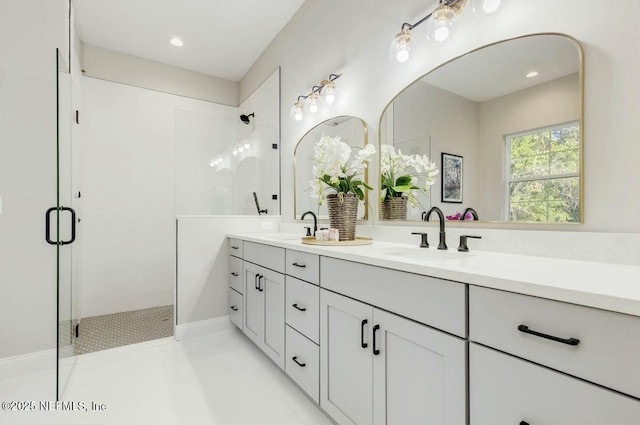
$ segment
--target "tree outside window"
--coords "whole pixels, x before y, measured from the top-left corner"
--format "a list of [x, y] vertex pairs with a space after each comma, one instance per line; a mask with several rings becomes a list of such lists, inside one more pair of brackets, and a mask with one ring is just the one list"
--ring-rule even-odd
[[580, 145], [579, 126], [577, 122], [506, 136], [507, 168], [509, 201], [508, 206], [509, 221], [520, 222], [543, 222], [556, 223], [580, 221]]

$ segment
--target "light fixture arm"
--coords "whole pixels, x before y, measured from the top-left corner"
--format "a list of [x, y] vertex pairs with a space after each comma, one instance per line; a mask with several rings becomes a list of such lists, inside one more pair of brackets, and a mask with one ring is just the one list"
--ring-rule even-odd
[[[434, 12], [431, 12], [424, 17], [417, 21], [417, 22], [413, 24], [407, 23], [406, 22], [402, 24], [401, 29], [402, 30], [412, 30], [420, 25], [432, 17], [433, 13]], [[457, 3], [462, 0], [440, 0], [439, 4], [441, 5], [439, 6], [451, 6]], [[464, 6], [463, 4], [462, 7]]]

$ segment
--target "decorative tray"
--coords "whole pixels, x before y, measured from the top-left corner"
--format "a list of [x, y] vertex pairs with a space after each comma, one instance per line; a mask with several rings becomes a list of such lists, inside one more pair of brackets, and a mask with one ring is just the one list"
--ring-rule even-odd
[[322, 241], [316, 240], [314, 236], [311, 236], [302, 238], [302, 243], [311, 245], [334, 246], [351, 246], [368, 245], [373, 243], [373, 239], [365, 237], [357, 237], [353, 240], [337, 241]]

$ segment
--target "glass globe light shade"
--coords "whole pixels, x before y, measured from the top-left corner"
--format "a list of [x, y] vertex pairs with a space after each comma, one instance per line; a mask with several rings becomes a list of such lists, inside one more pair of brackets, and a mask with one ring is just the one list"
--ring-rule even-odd
[[443, 5], [436, 8], [432, 14], [431, 18], [427, 22], [427, 39], [439, 42], [443, 42], [452, 37], [454, 25], [453, 27], [456, 16], [455, 12], [448, 6]]
[[238, 150], [236, 149], [235, 148], [232, 152], [233, 156], [237, 156], [238, 154]]
[[307, 109], [311, 114], [315, 114], [319, 110], [318, 93], [314, 92], [310, 93], [306, 100], [307, 108]]
[[402, 29], [395, 37], [390, 46], [389, 51], [389, 55], [391, 60], [396, 61], [400, 63], [405, 62], [410, 58], [411, 44], [411, 40], [410, 31], [407, 29]]
[[244, 148], [248, 150], [250, 148], [250, 144], [248, 143], [244, 143]]
[[472, 9], [475, 14], [479, 16], [495, 16], [505, 4], [507, 0], [472, 0], [471, 3]]
[[324, 84], [321, 91], [321, 95], [323, 100], [327, 105], [331, 106], [335, 101], [337, 94], [335, 83], [332, 81], [323, 82]]
[[303, 119], [304, 115], [304, 108], [303, 104], [299, 101], [297, 101], [293, 106], [290, 112], [291, 117], [295, 119], [296, 121], [300, 121]]
[[244, 147], [243, 146], [239, 146], [241, 147], [238, 147], [238, 152], [242, 152], [244, 151]]

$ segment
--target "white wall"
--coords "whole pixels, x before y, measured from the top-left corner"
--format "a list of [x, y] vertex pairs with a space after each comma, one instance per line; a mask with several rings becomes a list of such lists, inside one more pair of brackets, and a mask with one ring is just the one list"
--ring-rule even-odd
[[87, 76], [177, 95], [233, 106], [238, 106], [238, 83], [204, 74], [122, 53], [89, 44], [83, 44], [82, 67]]
[[[229, 315], [228, 293], [229, 289], [228, 269], [229, 251], [226, 235], [229, 233], [278, 232], [280, 217], [268, 216], [253, 217], [245, 216], [178, 216], [178, 244], [177, 267], [177, 325], [206, 320]], [[263, 230], [263, 223], [267, 223], [272, 227], [268, 230]]]
[[234, 108], [91, 78], [83, 78], [83, 114], [82, 129], [83, 151], [83, 204], [82, 222], [79, 229], [83, 238], [83, 254], [81, 266], [82, 284], [82, 317], [100, 315], [174, 303], [175, 225], [175, 126], [177, 111], [186, 111], [198, 114], [235, 116], [238, 111]]
[[[56, 248], [47, 244], [44, 238], [44, 214], [48, 208], [56, 205], [56, 47], [66, 50], [65, 30], [67, 2], [63, 0], [48, 1], [28, 0], [20, 1], [0, 0], [0, 100], [0, 196], [2, 200], [2, 211], [0, 217], [0, 342], [0, 358], [53, 349], [56, 344]], [[55, 366], [55, 353], [51, 357], [51, 366]], [[49, 383], [53, 391], [55, 384]]]
[[[635, 142], [640, 131], [640, 121], [636, 117], [640, 108], [637, 77], [640, 73], [640, 41], [637, 29], [637, 18], [640, 14], [640, 2], [625, 2], [624, 6], [607, 9], [607, 21], [616, 25], [602, 25], [602, 3], [598, 0], [533, 1], [511, 0], [500, 16], [493, 19], [476, 17], [468, 7], [456, 21], [458, 31], [455, 40], [438, 47], [431, 46], [424, 39], [424, 25], [414, 31], [416, 43], [411, 61], [402, 65], [388, 60], [387, 48], [403, 22], [414, 22], [432, 10], [436, 3], [427, 4], [420, 0], [393, 2], [378, 0], [308, 0], [240, 82], [240, 99], [246, 97], [276, 65], [282, 66], [283, 164], [292, 164], [295, 144], [311, 127], [333, 115], [353, 115], [363, 118], [370, 126], [372, 140], [376, 140], [378, 121], [387, 103], [403, 88], [431, 69], [470, 50], [503, 39], [526, 34], [544, 32], [561, 32], [575, 37], [583, 46], [585, 57], [585, 122], [584, 131], [585, 153], [585, 225], [538, 225], [532, 228], [576, 231], [640, 232], [640, 222], [636, 217], [640, 207], [640, 197], [630, 191], [629, 182], [640, 181], [640, 169], [637, 164], [640, 153], [640, 144]], [[285, 115], [300, 94], [306, 93], [312, 85], [336, 71], [344, 75], [336, 82], [342, 93], [330, 112], [296, 122]], [[282, 170], [283, 198], [283, 220], [293, 220], [293, 197], [290, 189], [293, 179], [292, 168], [284, 166]], [[514, 228], [531, 228], [526, 226], [510, 225]]]

